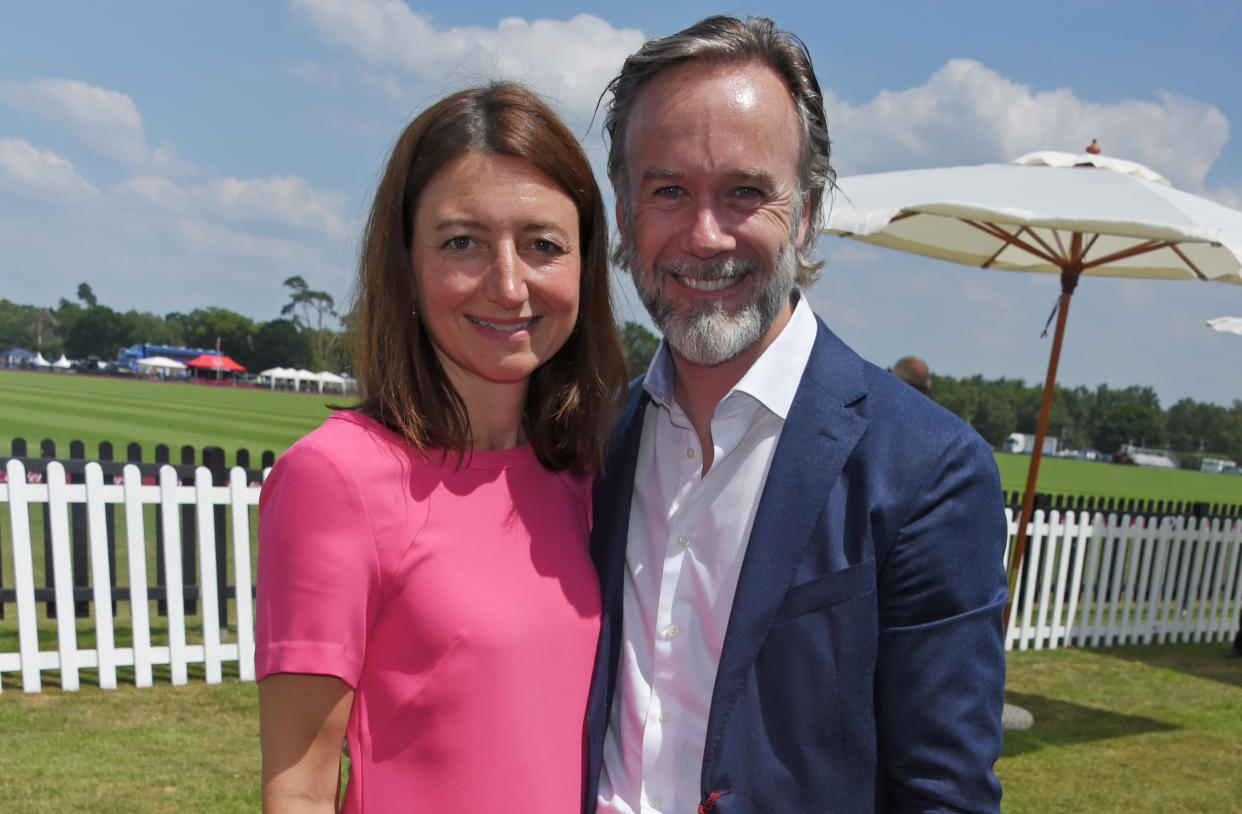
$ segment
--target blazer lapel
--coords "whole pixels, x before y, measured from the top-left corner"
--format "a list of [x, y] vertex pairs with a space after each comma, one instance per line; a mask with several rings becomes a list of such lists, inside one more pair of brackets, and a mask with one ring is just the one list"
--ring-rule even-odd
[[816, 342], [777, 444], [747, 546], [724, 641], [709, 714], [702, 773], [703, 783], [713, 772], [725, 721], [745, 683], [748, 670], [769, 630], [832, 487], [869, 422], [849, 408], [866, 396], [861, 360], [820, 322]]
[[610, 437], [605, 459], [605, 473], [595, 481], [593, 496], [593, 521], [590, 545], [590, 552], [599, 576], [601, 595], [600, 636], [587, 706], [585, 739], [587, 747], [586, 778], [584, 789], [583, 812], [593, 812], [602, 761], [602, 745], [615, 686], [621, 634], [622, 594], [626, 544], [638, 449], [648, 396], [638, 380], [630, 384], [630, 394]]

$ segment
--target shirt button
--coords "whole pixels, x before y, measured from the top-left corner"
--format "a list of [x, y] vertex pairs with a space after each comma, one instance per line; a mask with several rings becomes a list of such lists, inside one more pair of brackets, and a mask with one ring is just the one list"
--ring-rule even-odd
[[693, 448], [686, 448], [686, 457], [689, 459], [693, 459], [695, 456], [695, 452]]
[[666, 711], [662, 711], [658, 717], [660, 722], [668, 722], [670, 719], [670, 714]]
[[685, 535], [681, 535], [677, 541], [679, 546], [684, 549], [690, 547], [691, 541], [689, 537]]
[[661, 806], [663, 802], [662, 796], [656, 795], [651, 798], [652, 805], [657, 806]]
[[675, 625], [670, 625], [665, 632], [668, 639], [676, 638], [679, 634], [679, 628]]

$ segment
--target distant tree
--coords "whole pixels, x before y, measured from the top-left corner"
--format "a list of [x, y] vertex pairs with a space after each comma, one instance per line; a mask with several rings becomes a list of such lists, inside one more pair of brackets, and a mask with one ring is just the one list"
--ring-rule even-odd
[[255, 334], [252, 358], [253, 366], [252, 373], [276, 367], [302, 368], [312, 364], [312, 350], [308, 336], [303, 332], [290, 320], [278, 319], [261, 324]]
[[0, 350], [7, 350], [18, 346], [32, 351], [35, 347], [35, 310], [32, 306], [16, 304], [6, 299], [0, 299]]
[[256, 326], [249, 318], [223, 308], [212, 307], [204, 309], [196, 309], [184, 318], [183, 327], [187, 346], [208, 349], [215, 348], [218, 340], [221, 351], [249, 370], [256, 370], [253, 355]]
[[641, 375], [648, 367], [659, 345], [659, 339], [650, 331], [640, 324], [628, 320], [620, 330], [622, 347], [628, 371], [631, 378]]
[[132, 310], [121, 315], [126, 327], [125, 345], [142, 344], [177, 346], [183, 346], [185, 342], [181, 324], [148, 312], [138, 312]]
[[295, 275], [288, 278], [283, 282], [284, 286], [290, 289], [290, 301], [282, 309], [281, 316], [292, 316], [295, 322], [311, 334], [315, 365], [321, 368], [325, 366], [327, 350], [334, 334], [330, 331], [325, 332], [325, 319], [336, 316], [334, 300], [330, 294], [322, 291], [311, 290], [305, 280], [300, 276]]
[[94, 307], [98, 304], [97, 299], [91, 288], [86, 282], [81, 282], [78, 287], [76, 295], [79, 300], [88, 308]]
[[1013, 405], [1004, 397], [1003, 393], [985, 389], [978, 398], [972, 423], [975, 430], [993, 447], [999, 447], [1014, 430], [1016, 417]]
[[95, 305], [81, 310], [64, 326], [64, 352], [69, 358], [82, 359], [92, 355], [105, 359], [115, 358], [127, 338], [126, 324], [122, 317], [106, 306]]
[[1123, 444], [1130, 443], [1151, 447], [1159, 447], [1165, 444], [1165, 436], [1164, 425], [1159, 410], [1145, 404], [1130, 401], [1119, 404], [1105, 414], [1096, 422], [1092, 439], [1095, 447], [1105, 452], [1116, 452]]
[[326, 351], [325, 369], [341, 372], [352, 372], [357, 333], [357, 317], [355, 311], [351, 311], [338, 317], [341, 327], [341, 331], [333, 334], [332, 339]]

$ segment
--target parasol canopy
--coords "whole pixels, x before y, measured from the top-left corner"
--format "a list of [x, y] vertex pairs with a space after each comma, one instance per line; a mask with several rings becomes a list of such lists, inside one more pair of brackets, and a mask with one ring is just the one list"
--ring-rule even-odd
[[222, 371], [227, 372], [244, 372], [245, 368], [226, 355], [203, 354], [185, 363], [187, 367], [198, 369]]
[[1242, 317], [1220, 317], [1208, 320], [1206, 324], [1213, 329], [1220, 332], [1227, 332], [1242, 335]]
[[1070, 299], [1081, 275], [1161, 279], [1210, 280], [1242, 285], [1242, 212], [1171, 187], [1161, 175], [1136, 163], [1097, 154], [1048, 151], [1024, 155], [1012, 163], [889, 172], [839, 178], [839, 193], [823, 223], [825, 232], [899, 250], [986, 268], [1059, 274], [1062, 283], [1056, 325], [1020, 518], [1010, 563], [1011, 602], [1024, 548]]

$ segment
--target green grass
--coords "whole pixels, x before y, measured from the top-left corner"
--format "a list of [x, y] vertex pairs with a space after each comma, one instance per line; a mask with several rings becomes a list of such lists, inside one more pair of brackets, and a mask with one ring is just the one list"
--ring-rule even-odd
[[54, 440], [59, 455], [67, 458], [69, 441], [80, 440], [86, 444], [87, 457], [94, 457], [100, 441], [111, 441], [116, 459], [124, 459], [126, 445], [135, 441], [143, 446], [144, 460], [152, 461], [155, 444], [168, 444], [175, 461], [181, 445], [223, 447], [230, 463], [237, 448], [249, 449], [255, 464], [264, 449], [279, 453], [330, 415], [325, 403], [347, 401], [347, 397], [179, 383], [0, 370], [0, 453], [7, 454], [13, 437], [26, 438], [31, 456], [36, 456], [42, 439]]
[[1008, 659], [1007, 700], [1032, 712], [1036, 725], [1027, 732], [1006, 732], [1003, 755], [996, 768], [1005, 791], [1003, 810], [1015, 814], [1061, 814], [1065, 812], [1160, 812], [1237, 812], [1242, 802], [1242, 661], [1222, 658], [1228, 645], [1163, 645], [1010, 653]]
[[[1043, 493], [1155, 500], [1242, 504], [1242, 476], [1204, 473], [1186, 470], [1166, 470], [1135, 466], [1044, 457], [1041, 461], [1037, 491]], [[1021, 492], [1025, 486], [1031, 456], [997, 453], [996, 458], [1004, 490]]]
[[[1242, 661], [1222, 659], [1226, 646], [1215, 644], [1009, 653], [1007, 698], [1033, 713], [1036, 726], [1027, 732], [1008, 732], [996, 771], [1005, 789], [1002, 810], [1008, 814], [1121, 814], [1231, 814], [1238, 811], [1242, 776]], [[259, 760], [256, 686], [229, 678], [215, 687], [201, 682], [201, 670], [188, 687], [171, 687], [161, 678], [153, 688], [139, 690], [127, 685], [109, 693], [85, 685], [77, 694], [50, 689], [36, 696], [5, 690], [0, 705], [0, 809], [32, 813], [84, 811], [125, 814], [152, 812], [237, 812], [258, 810]]]
[[[325, 403], [347, 401], [341, 397], [240, 388], [0, 370], [0, 452], [7, 452], [13, 437], [25, 437], [34, 455], [42, 438], [54, 440], [61, 455], [67, 455], [70, 439], [86, 442], [88, 457], [93, 456], [100, 441], [112, 441], [116, 458], [123, 458], [126, 443], [141, 443], [148, 461], [156, 444], [167, 443], [175, 456], [180, 445], [225, 447], [231, 462], [234, 449], [247, 447], [255, 457], [265, 449], [279, 453], [329, 415]], [[1043, 493], [1218, 503], [1242, 503], [1242, 479], [1236, 476], [1163, 470], [1046, 457], [1042, 462], [1038, 490]], [[996, 459], [1006, 491], [1022, 491], [1030, 457], [998, 453]]]
[[57, 812], [91, 812], [99, 814], [137, 814], [141, 812], [251, 812], [259, 811], [259, 757], [256, 685], [229, 678], [214, 687], [203, 682], [200, 675], [184, 688], [161, 684], [144, 690], [125, 685], [111, 692], [86, 687], [74, 694], [52, 689], [33, 696], [6, 690], [0, 703], [0, 810], [33, 814]]

